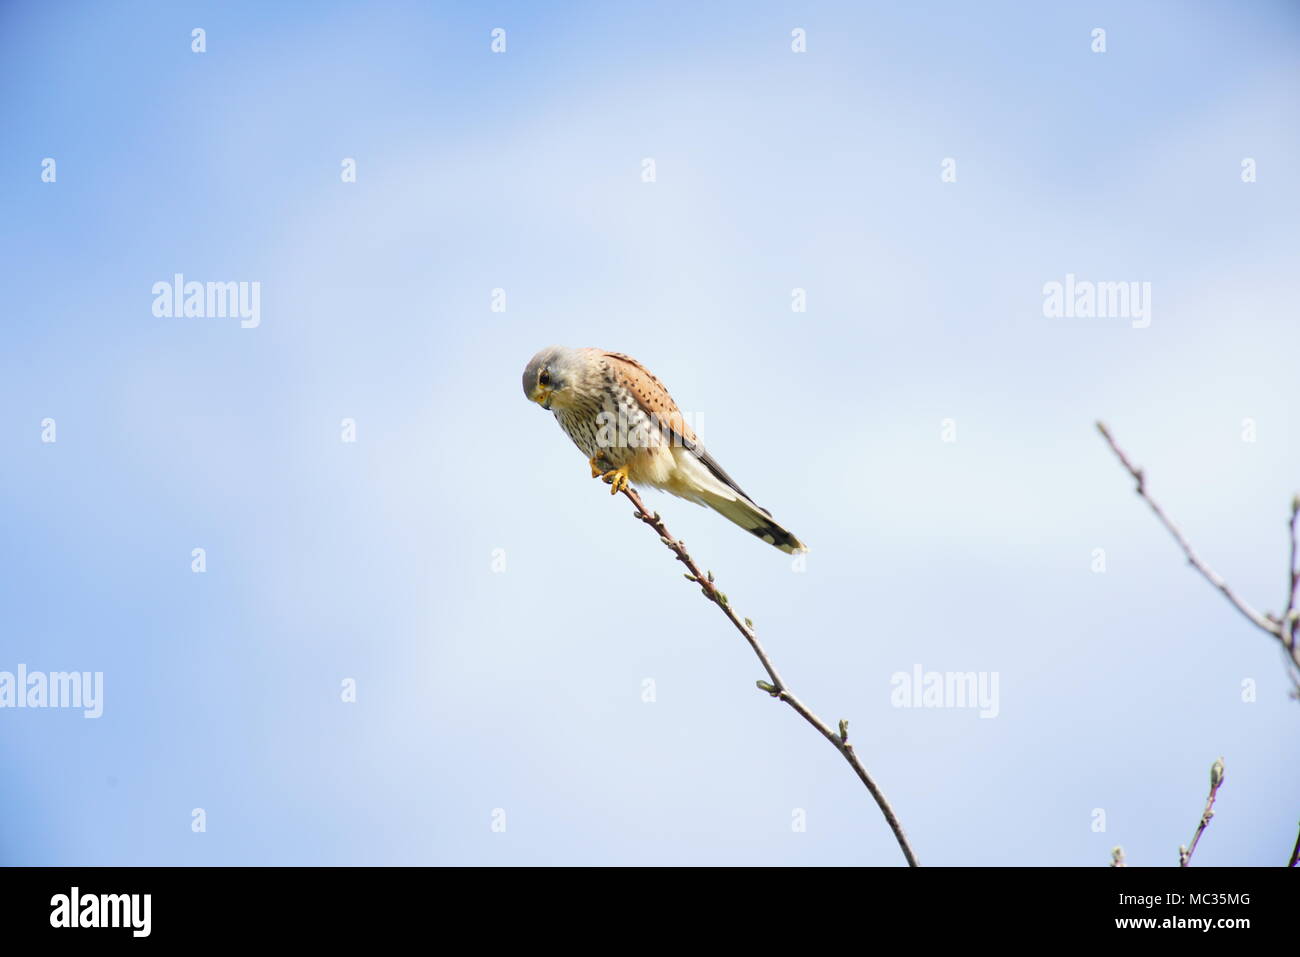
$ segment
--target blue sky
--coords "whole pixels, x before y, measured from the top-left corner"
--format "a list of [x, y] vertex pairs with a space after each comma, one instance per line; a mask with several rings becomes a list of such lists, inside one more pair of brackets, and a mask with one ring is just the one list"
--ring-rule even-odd
[[[1300, 486], [1300, 415], [1296, 405], [1300, 20], [1289, 4], [709, 4], [625, 5], [7, 4], [0, 12], [3, 349], [0, 353], [0, 669], [103, 671], [105, 712], [0, 709], [0, 861], [23, 864], [901, 864], [892, 836], [843, 761], [793, 714], [755, 691], [759, 665], [621, 500], [611, 500], [554, 422], [520, 395], [520, 370], [544, 344], [592, 345], [633, 354], [663, 378], [725, 469], [813, 549], [803, 570], [711, 513], [650, 492], [650, 501], [757, 628], [786, 680], [830, 723], [842, 717], [927, 864], [1103, 865], [1117, 843], [1135, 865], [1172, 865], [1197, 824], [1214, 758], [1228, 773], [1198, 864], [1281, 864], [1300, 820], [1296, 720], [1278, 652], [1187, 567], [1092, 428], [1104, 418], [1202, 554], [1260, 609], [1280, 609], [1288, 503]], [[999, 675], [999, 713], [891, 707], [891, 676], [915, 667]], [[261, 283], [261, 321], [154, 317], [152, 286], [178, 273], [190, 280]], [[1043, 285], [1066, 278], [1151, 283], [1151, 321], [1044, 317]], [[790, 51], [793, 28], [807, 30], [807, 53]]]

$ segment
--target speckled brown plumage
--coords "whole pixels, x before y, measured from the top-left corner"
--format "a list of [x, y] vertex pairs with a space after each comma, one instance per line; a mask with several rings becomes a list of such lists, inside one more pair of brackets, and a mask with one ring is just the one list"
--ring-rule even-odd
[[787, 552], [807, 551], [803, 543], [756, 504], [704, 449], [664, 384], [640, 362], [625, 354], [587, 348], [550, 347], [535, 355], [524, 371], [523, 388], [528, 398], [551, 410], [563, 430], [590, 460], [594, 475], [603, 474], [617, 492], [621, 482], [652, 486], [711, 508], [775, 547]]

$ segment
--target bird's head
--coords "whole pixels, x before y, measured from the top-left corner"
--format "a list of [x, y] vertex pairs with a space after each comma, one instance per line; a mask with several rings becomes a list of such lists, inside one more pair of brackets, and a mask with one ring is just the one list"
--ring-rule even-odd
[[522, 383], [524, 392], [530, 401], [536, 402], [546, 409], [563, 408], [574, 400], [574, 388], [580, 367], [580, 358], [577, 350], [560, 346], [553, 346], [540, 351], [530, 361], [524, 370]]

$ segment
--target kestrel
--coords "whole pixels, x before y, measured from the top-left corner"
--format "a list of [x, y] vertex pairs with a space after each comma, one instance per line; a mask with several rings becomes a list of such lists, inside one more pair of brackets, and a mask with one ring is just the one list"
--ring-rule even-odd
[[713, 509], [732, 522], [786, 553], [805, 552], [806, 546], [749, 497], [700, 444], [664, 385], [640, 363], [628, 356], [592, 348], [575, 349], [557, 346], [544, 349], [531, 358], [522, 376], [525, 396], [552, 412], [562, 428], [589, 459], [592, 476], [606, 479], [613, 495], [630, 483], [651, 486]]

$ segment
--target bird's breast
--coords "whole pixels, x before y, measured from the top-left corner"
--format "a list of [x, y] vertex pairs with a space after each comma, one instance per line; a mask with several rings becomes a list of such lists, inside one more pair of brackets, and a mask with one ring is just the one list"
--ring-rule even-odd
[[650, 445], [658, 444], [659, 437], [650, 426], [649, 418], [631, 393], [621, 387], [613, 386], [560, 408], [551, 409], [560, 426], [576, 445], [590, 458], [600, 454], [615, 467], [628, 463]]

